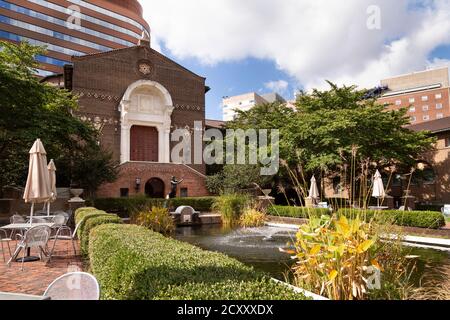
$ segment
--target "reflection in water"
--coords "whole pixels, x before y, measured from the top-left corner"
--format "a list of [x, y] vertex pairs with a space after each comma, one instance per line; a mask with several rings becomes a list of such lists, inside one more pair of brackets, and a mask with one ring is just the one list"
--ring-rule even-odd
[[294, 241], [296, 230], [270, 227], [253, 228], [245, 229], [226, 229], [219, 226], [205, 226], [201, 227], [189, 227], [177, 229], [176, 238], [182, 241], [187, 242], [207, 250], [224, 253], [256, 268], [268, 272], [278, 279], [285, 280], [284, 274], [289, 270], [293, 263], [289, 255], [280, 252], [279, 248], [286, 248]]
[[[295, 240], [296, 230], [274, 227], [267, 227], [244, 229], [227, 229], [216, 225], [211, 226], [193, 227], [178, 228], [175, 237], [179, 240], [190, 243], [204, 249], [224, 253], [256, 268], [270, 273], [273, 277], [284, 280], [294, 262], [287, 254], [280, 252], [279, 247], [286, 248]], [[443, 277], [448, 277], [450, 272], [450, 253], [427, 249], [407, 248], [405, 254], [412, 255], [416, 255], [420, 257], [417, 264], [417, 269], [412, 280], [418, 285], [431, 280], [437, 280], [442, 281]]]

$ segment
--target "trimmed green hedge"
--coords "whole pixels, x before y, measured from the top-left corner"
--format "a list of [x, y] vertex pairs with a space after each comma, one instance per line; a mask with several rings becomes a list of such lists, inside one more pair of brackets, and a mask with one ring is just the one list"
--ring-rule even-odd
[[86, 215], [91, 214], [95, 211], [97, 211], [99, 210], [93, 207], [82, 207], [84, 208], [80, 208], [75, 211], [75, 224], [78, 225], [78, 223], [82, 221]]
[[122, 224], [122, 219], [116, 215], [104, 214], [106, 215], [94, 216], [88, 216], [83, 228], [79, 237], [80, 241], [80, 246], [81, 252], [84, 256], [88, 256], [88, 250], [90, 234], [91, 230], [101, 225], [108, 224]]
[[417, 204], [416, 206], [416, 210], [421, 211], [432, 211], [441, 212], [441, 209], [445, 206], [443, 205], [437, 205]]
[[105, 211], [98, 210], [96, 209], [92, 209], [90, 210], [86, 210], [80, 213], [76, 214], [75, 219], [76, 225], [80, 224], [79, 225], [77, 232], [78, 237], [80, 238], [83, 231], [88, 220], [91, 218], [108, 215]]
[[103, 299], [124, 300], [246, 300], [306, 299], [303, 295], [297, 294], [285, 286], [272, 282], [267, 275], [222, 254], [205, 251], [192, 245], [164, 237], [145, 228], [132, 225], [103, 225], [91, 230], [89, 245], [89, 255], [92, 271], [101, 285]]
[[342, 209], [337, 212], [338, 215], [343, 215], [349, 218], [355, 217], [358, 213], [360, 217], [364, 217], [368, 221], [374, 219], [380, 221], [387, 221], [399, 226], [435, 229], [439, 229], [445, 225], [445, 218], [440, 212], [428, 211], [406, 211], [392, 210], [380, 211], [368, 210]]
[[[130, 217], [134, 211], [138, 210], [143, 207], [163, 207], [167, 201], [163, 199], [155, 199], [144, 197], [135, 197], [133, 198], [100, 198], [92, 201], [93, 205], [99, 209], [104, 210], [108, 212], [115, 213], [122, 217]], [[203, 212], [210, 212], [215, 198], [213, 197], [203, 197], [201, 198], [178, 198], [169, 200], [168, 204], [170, 208], [176, 208], [180, 206], [192, 206], [195, 210]]]
[[284, 217], [299, 218], [303, 218], [305, 219], [311, 217], [311, 216], [318, 217], [325, 215], [330, 215], [329, 209], [307, 208], [303, 207], [281, 206], [272, 206], [268, 208], [268, 214], [274, 216]]
[[105, 212], [92, 207], [87, 207], [78, 209], [75, 213], [75, 221], [77, 225], [80, 223], [80, 225], [77, 231], [78, 238], [80, 239], [80, 245], [81, 253], [86, 256], [88, 255], [88, 248], [90, 231], [94, 228], [100, 225], [105, 224], [118, 224], [122, 223], [122, 219], [116, 215], [112, 215]]

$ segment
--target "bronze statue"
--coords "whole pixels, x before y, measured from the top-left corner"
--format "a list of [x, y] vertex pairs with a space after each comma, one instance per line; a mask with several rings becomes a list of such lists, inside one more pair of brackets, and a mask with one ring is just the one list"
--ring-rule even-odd
[[184, 180], [185, 179], [177, 180], [175, 176], [173, 176], [170, 183], [171, 183], [171, 191], [169, 195], [170, 200], [171, 199], [176, 198], [177, 194], [178, 185], [182, 183]]

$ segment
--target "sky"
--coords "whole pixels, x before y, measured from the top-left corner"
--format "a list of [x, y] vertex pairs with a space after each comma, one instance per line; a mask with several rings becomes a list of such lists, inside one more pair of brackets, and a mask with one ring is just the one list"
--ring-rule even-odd
[[287, 99], [292, 99], [297, 90], [327, 89], [326, 79], [341, 85], [357, 85], [363, 88], [369, 88], [379, 85], [381, 79], [402, 74], [450, 65], [450, 0], [243, 0], [139, 0], [144, 8], [144, 15], [151, 27], [152, 47], [196, 73], [207, 78], [206, 84], [212, 88], [206, 97], [206, 111], [208, 119], [222, 119], [221, 101], [223, 96], [232, 96], [254, 91], [262, 94], [276, 91]]

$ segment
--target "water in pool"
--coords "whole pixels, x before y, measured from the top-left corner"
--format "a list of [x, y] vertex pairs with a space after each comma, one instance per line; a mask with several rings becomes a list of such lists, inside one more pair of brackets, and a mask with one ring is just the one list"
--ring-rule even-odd
[[287, 247], [288, 243], [292, 242], [295, 237], [296, 231], [291, 229], [267, 227], [243, 229], [228, 229], [217, 226], [204, 226], [200, 227], [187, 227], [177, 229], [175, 237], [179, 240], [190, 243], [201, 248], [211, 251], [221, 252], [237, 259], [242, 262], [269, 273], [276, 278], [284, 280], [284, 273], [289, 270], [293, 262], [289, 256], [279, 250], [280, 247]]
[[[235, 258], [240, 261], [256, 268], [267, 272], [276, 278], [283, 280], [290, 274], [289, 270], [293, 263], [289, 255], [280, 252], [279, 247], [287, 248], [295, 238], [296, 230], [276, 227], [266, 227], [246, 229], [227, 229], [220, 226], [204, 226], [200, 227], [187, 227], [177, 229], [175, 237], [179, 240], [190, 243], [204, 249], [223, 253]], [[418, 285], [423, 278], [429, 280], [441, 280], [445, 277], [449, 277], [450, 271], [450, 252], [407, 247], [405, 254], [416, 255], [420, 257], [417, 264], [417, 271], [414, 275], [413, 280]]]

